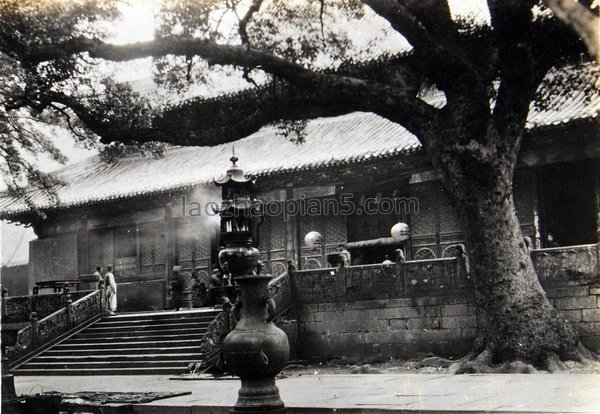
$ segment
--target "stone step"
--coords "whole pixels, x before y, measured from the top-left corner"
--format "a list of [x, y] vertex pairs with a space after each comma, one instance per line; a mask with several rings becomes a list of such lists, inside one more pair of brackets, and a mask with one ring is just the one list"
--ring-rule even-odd
[[210, 323], [214, 318], [205, 316], [199, 317], [182, 317], [175, 316], [167, 318], [159, 319], [153, 320], [155, 319], [120, 319], [104, 318], [97, 323], [97, 326], [104, 327], [113, 326], [111, 327], [125, 326], [137, 324], [142, 325], [147, 325], [149, 324], [158, 326], [167, 325], [174, 323]]
[[130, 312], [118, 313], [104, 318], [104, 320], [109, 320], [113, 321], [122, 320], [134, 320], [149, 319], [153, 320], [168, 319], [175, 317], [196, 317], [203, 318], [201, 317], [214, 318], [219, 311], [212, 308], [198, 308], [200, 309], [173, 311], [175, 310], [138, 312]]
[[105, 316], [100, 320], [99, 324], [121, 324], [143, 322], [159, 324], [168, 323], [175, 321], [209, 321], [213, 319], [214, 314], [210, 313], [203, 313], [201, 314], [190, 314], [186, 315], [180, 314], [175, 314], [161, 317], [161, 318], [142, 317], [136, 318], [124, 318], [117, 316]]
[[94, 325], [83, 332], [90, 333], [116, 332], [135, 331], [156, 330], [158, 326], [167, 326], [171, 329], [177, 329], [186, 330], [192, 328], [207, 328], [209, 323], [183, 322], [178, 322], [166, 325], [142, 324], [131, 324], [119, 326], [98, 326]]
[[35, 362], [46, 362], [50, 363], [55, 362], [79, 362], [116, 361], [129, 360], [144, 361], [167, 360], [186, 360], [191, 362], [201, 360], [205, 355], [199, 352], [195, 353], [183, 353], [177, 352], [175, 353], [166, 353], [144, 354], [135, 353], [123, 354], [115, 354], [91, 355], [43, 355], [35, 358]]
[[170, 311], [119, 314], [104, 318], [75, 335], [47, 350], [13, 371], [15, 375], [108, 375], [178, 374], [185, 372], [189, 363], [202, 361], [204, 355], [200, 351], [203, 338], [209, 324], [219, 312], [212, 309], [174, 312]]
[[104, 350], [114, 348], [132, 348], [159, 347], [166, 348], [171, 347], [194, 346], [200, 346], [201, 342], [201, 339], [196, 339], [163, 341], [159, 341], [151, 339], [146, 340], [138, 340], [129, 342], [125, 341], [106, 342], [102, 341], [103, 342], [64, 343], [56, 345], [54, 349], [61, 350], [95, 349]]
[[183, 333], [173, 332], [164, 334], [160, 333], [149, 334], [147, 335], [143, 332], [133, 333], [129, 333], [125, 335], [119, 335], [116, 333], [109, 335], [93, 337], [73, 337], [64, 343], [70, 344], [85, 343], [101, 341], [104, 342], [118, 342], [141, 341], [151, 340], [164, 341], [183, 339], [201, 339], [205, 332], [206, 331], [197, 331], [199, 332]]
[[128, 360], [114, 361], [99, 361], [91, 362], [87, 361], [79, 362], [66, 361], [62, 362], [31, 362], [26, 364], [20, 368], [25, 370], [36, 369], [46, 370], [47, 369], [81, 369], [85, 368], [89, 369], [104, 368], [137, 368], [160, 367], [186, 367], [192, 361], [182, 360], [160, 360], [148, 361]]
[[[176, 335], [182, 332], [181, 328], [161, 327], [161, 328], [152, 330], [130, 331], [125, 331], [120, 330], [97, 332], [88, 332], [88, 330], [82, 332], [72, 337], [72, 339], [89, 338], [87, 339], [96, 338], [105, 338], [110, 335], [127, 337], [128, 336], [132, 336], [141, 335], [145, 336], [150, 335]], [[185, 333], [204, 334], [206, 331], [206, 327], [195, 327], [193, 328], [186, 328]]]
[[164, 375], [183, 374], [187, 369], [187, 364], [186, 366], [166, 367], [125, 368], [117, 368], [75, 369], [18, 369], [14, 371], [14, 375], [31, 376], [82, 376], [93, 375], [97, 376], [106, 375]]
[[176, 346], [162, 347], [159, 346], [155, 347], [120, 347], [111, 348], [110, 350], [97, 348], [75, 349], [60, 349], [52, 348], [41, 355], [48, 356], [62, 356], [98, 354], [104, 353], [114, 355], [122, 355], [135, 353], [138, 354], [154, 354], [159, 353], [163, 354], [170, 353], [174, 354], [181, 353], [195, 353], [199, 352], [199, 346]]

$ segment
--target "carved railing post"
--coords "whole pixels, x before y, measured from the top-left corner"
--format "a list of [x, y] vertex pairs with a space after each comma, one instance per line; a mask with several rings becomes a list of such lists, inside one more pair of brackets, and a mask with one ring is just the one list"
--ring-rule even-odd
[[71, 326], [72, 324], [73, 314], [72, 316], [73, 311], [72, 306], [72, 300], [71, 296], [69, 292], [69, 289], [65, 288], [64, 291], [64, 300], [66, 316], [66, 323], [68, 330]]
[[38, 343], [38, 323], [37, 312], [33, 311], [35, 312], [31, 312], [30, 316], [31, 334], [31, 340], [30, 342], [33, 350], [36, 348]]
[[9, 373], [8, 358], [6, 352], [6, 343], [3, 339], [0, 351], [1, 353], [1, 388], [2, 412], [8, 414], [19, 413], [18, 407], [19, 401], [16, 394], [13, 375]]
[[34, 286], [32, 290], [32, 296], [30, 297], [31, 305], [31, 311], [34, 312], [38, 312], [38, 305], [39, 301], [38, 296], [39, 292], [39, 288], [38, 286]]
[[[10, 414], [18, 412], [17, 407], [18, 401], [14, 384], [14, 377], [9, 371], [9, 362], [7, 354], [7, 341], [3, 334], [0, 350], [1, 354], [1, 359], [0, 363], [1, 367], [1, 388], [2, 412]], [[6, 313], [6, 299], [8, 296], [8, 289], [2, 287], [2, 297], [1, 301], [2, 305], [2, 319], [4, 320]]]
[[297, 269], [296, 265], [293, 260], [288, 260], [287, 263], [287, 270], [290, 288], [290, 295], [291, 303], [294, 304], [295, 302], [294, 278], [294, 275]]
[[404, 270], [406, 259], [404, 253], [402, 249], [397, 249], [395, 250], [396, 258], [395, 262], [396, 268], [396, 274], [397, 276], [400, 280], [400, 287], [403, 292], [405, 289], [405, 281]]
[[469, 278], [469, 269], [468, 260], [465, 247], [462, 243], [457, 245], [459, 253], [456, 257], [457, 261], [458, 285], [457, 287], [462, 287], [466, 286]]
[[106, 298], [104, 284], [104, 280], [101, 279], [98, 283], [98, 289], [100, 292], [100, 314], [103, 314], [107, 306], [106, 305]]
[[8, 289], [7, 289], [3, 287], [2, 290], [1, 309], [1, 314], [2, 320], [5, 320], [6, 316], [6, 299], [8, 296]]

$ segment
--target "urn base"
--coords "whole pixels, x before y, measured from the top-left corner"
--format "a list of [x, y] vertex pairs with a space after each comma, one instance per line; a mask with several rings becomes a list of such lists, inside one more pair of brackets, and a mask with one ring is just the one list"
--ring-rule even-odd
[[271, 409], [264, 410], [262, 409], [254, 409], [250, 411], [245, 410], [241, 411], [234, 408], [229, 411], [230, 414], [287, 414], [287, 408], [283, 407], [285, 408]]
[[279, 394], [279, 390], [275, 383], [275, 378], [266, 378], [262, 379], [242, 379], [241, 382], [242, 385], [238, 393], [238, 399], [234, 407], [230, 412], [233, 413], [243, 413], [247, 414], [252, 413], [285, 413], [286, 410]]

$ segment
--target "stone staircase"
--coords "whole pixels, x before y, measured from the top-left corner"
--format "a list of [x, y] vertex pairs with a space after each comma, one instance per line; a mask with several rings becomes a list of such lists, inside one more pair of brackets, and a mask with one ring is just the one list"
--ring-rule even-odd
[[136, 375], [179, 374], [185, 372], [189, 363], [201, 361], [203, 356], [200, 352], [200, 342], [209, 324], [219, 312], [211, 308], [203, 308], [194, 310], [133, 313], [125, 313], [105, 318], [47, 350], [13, 370], [12, 374], [33, 376], [48, 375]]

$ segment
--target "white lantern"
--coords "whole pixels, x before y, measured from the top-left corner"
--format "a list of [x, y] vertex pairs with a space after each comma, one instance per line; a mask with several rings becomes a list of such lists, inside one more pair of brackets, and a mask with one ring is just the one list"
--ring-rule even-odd
[[312, 249], [321, 247], [323, 244], [323, 238], [321, 234], [319, 232], [315, 231], [311, 231], [305, 235], [304, 242], [305, 246]]
[[408, 239], [410, 237], [411, 233], [408, 224], [401, 222], [397, 222], [391, 229], [391, 236], [396, 240], [400, 241], [404, 241]]

